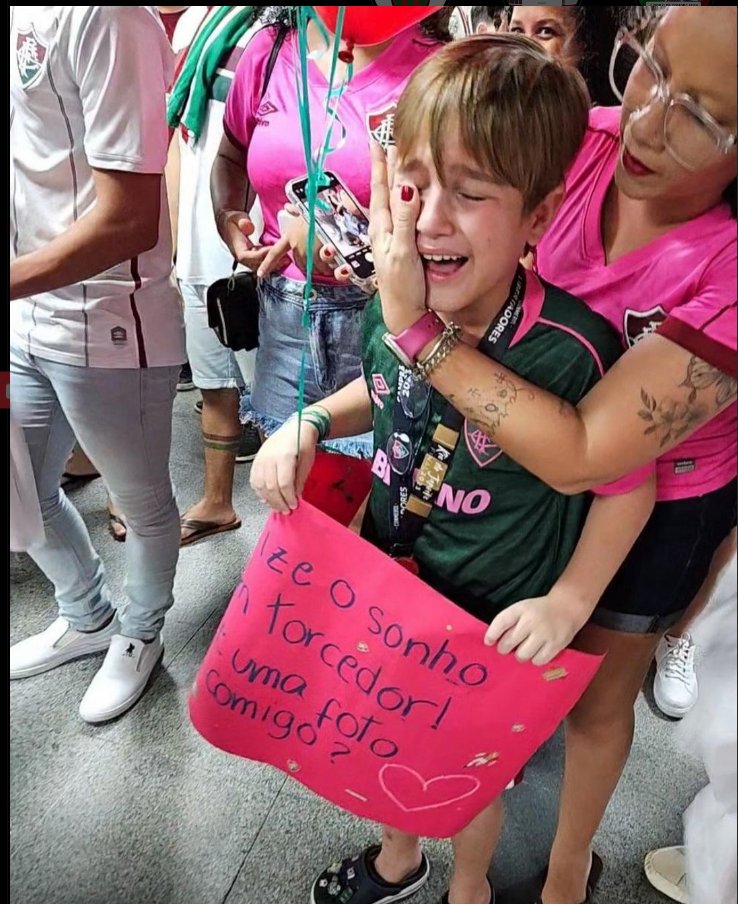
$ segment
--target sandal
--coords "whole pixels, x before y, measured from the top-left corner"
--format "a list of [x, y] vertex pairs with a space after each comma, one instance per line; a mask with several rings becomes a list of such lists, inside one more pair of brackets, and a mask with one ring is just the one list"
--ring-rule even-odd
[[357, 856], [333, 864], [316, 879], [311, 892], [311, 904], [388, 904], [405, 899], [417, 891], [427, 882], [431, 867], [424, 853], [421, 862], [417, 870], [400, 883], [389, 883], [381, 878], [373, 865], [381, 849], [379, 845], [372, 845]]
[[[216, 522], [193, 519], [183, 516], [180, 520], [182, 534], [179, 546], [184, 547], [190, 545], [220, 533], [235, 530], [241, 528], [241, 521], [237, 516], [231, 521], [224, 524]], [[189, 533], [184, 534], [185, 530]]]
[[[495, 904], [496, 897], [494, 888], [488, 878], [488, 885], [489, 883], [491, 893], [490, 904]], [[449, 904], [449, 892], [446, 892], [442, 898], [439, 904]]]
[[122, 516], [120, 516], [108, 510], [108, 530], [113, 539], [117, 542], [126, 542], [127, 526]]

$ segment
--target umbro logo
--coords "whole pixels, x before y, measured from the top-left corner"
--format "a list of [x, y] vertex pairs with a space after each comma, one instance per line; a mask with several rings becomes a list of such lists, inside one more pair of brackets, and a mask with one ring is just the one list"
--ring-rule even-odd
[[265, 117], [273, 113], [277, 112], [277, 107], [268, 100], [263, 102], [260, 106], [257, 111], [257, 117]]

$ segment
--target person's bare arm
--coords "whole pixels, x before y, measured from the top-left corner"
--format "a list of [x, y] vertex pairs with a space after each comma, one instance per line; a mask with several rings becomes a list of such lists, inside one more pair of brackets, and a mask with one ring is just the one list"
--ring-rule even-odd
[[[276, 511], [285, 514], [295, 509], [314, 461], [318, 442], [318, 430], [306, 420], [299, 424], [297, 418], [292, 417], [265, 440], [251, 467], [250, 483], [257, 496]], [[363, 378], [359, 377], [316, 405], [331, 416], [331, 428], [328, 436], [333, 439], [361, 434], [372, 429], [372, 410], [368, 389]]]
[[[431, 384], [515, 460], [561, 493], [577, 493], [611, 481], [635, 470], [673, 448], [731, 404], [736, 398], [736, 380], [668, 339], [653, 333], [628, 351], [576, 407], [531, 384], [468, 345], [458, 344], [431, 376]], [[371, 235], [383, 314], [388, 329], [396, 335], [418, 320], [425, 312], [425, 280], [415, 241], [419, 201], [415, 191], [411, 203], [400, 200], [399, 185], [390, 187], [383, 153], [374, 147], [372, 161]]]
[[155, 246], [158, 240], [161, 197], [161, 175], [132, 173], [112, 170], [92, 169], [97, 201], [94, 207], [54, 240], [43, 247], [14, 259], [10, 265], [10, 300], [53, 290], [89, 279], [123, 261], [134, 258]]
[[519, 463], [561, 492], [574, 493], [606, 483], [640, 467], [673, 448], [727, 407], [736, 397], [736, 381], [666, 338], [653, 334], [626, 353], [576, 407], [536, 387], [467, 346], [459, 346], [431, 376], [432, 385]]

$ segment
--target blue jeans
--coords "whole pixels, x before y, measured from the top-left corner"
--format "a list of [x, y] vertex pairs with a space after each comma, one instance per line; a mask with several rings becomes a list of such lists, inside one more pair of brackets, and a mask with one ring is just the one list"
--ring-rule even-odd
[[[307, 329], [303, 324], [303, 284], [279, 275], [275, 275], [259, 281], [259, 338], [252, 391], [242, 398], [241, 419], [254, 423], [268, 435], [273, 432], [298, 409], [298, 388], [304, 349], [305, 355], [305, 405], [315, 403], [333, 393], [361, 375], [362, 330], [363, 316], [369, 297], [355, 286], [314, 286], [309, 308]], [[328, 442], [327, 447], [358, 457], [372, 457], [374, 437], [369, 433], [361, 436]]]
[[53, 584], [60, 614], [77, 630], [93, 630], [109, 618], [114, 608], [102, 565], [81, 517], [60, 488], [62, 474], [76, 439], [99, 471], [114, 502], [118, 505], [127, 523], [125, 601], [116, 604], [122, 634], [146, 640], [155, 637], [163, 625], [165, 614], [173, 602], [172, 589], [179, 550], [180, 524], [169, 471], [173, 403], [180, 366], [143, 369], [89, 368], [56, 363], [33, 356], [10, 342], [10, 399], [14, 416], [23, 428], [32, 463], [46, 537], [29, 548], [30, 555]]

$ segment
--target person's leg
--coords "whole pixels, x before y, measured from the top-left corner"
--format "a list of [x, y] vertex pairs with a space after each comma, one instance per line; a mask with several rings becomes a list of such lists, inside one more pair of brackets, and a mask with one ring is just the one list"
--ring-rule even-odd
[[543, 904], [578, 904], [586, 900], [586, 887], [591, 865], [591, 844], [619, 780], [631, 749], [634, 726], [634, 704], [649, 668], [658, 639], [656, 634], [639, 635], [614, 631], [594, 625], [587, 625], [574, 643], [577, 650], [606, 656], [595, 678], [567, 719], [565, 735], [565, 768], [560, 800], [558, 827], [551, 851], [547, 878], [542, 897]]
[[571, 713], [566, 724], [566, 762], [559, 817], [543, 898], [544, 904], [577, 904], [585, 899], [591, 860], [591, 843], [626, 762], [631, 745], [634, 725], [634, 704], [647, 673], [660, 636], [681, 617], [705, 579], [715, 552], [735, 524], [736, 505], [735, 488], [732, 482], [719, 490], [691, 499], [657, 503], [653, 513], [586, 626], [574, 642], [575, 648], [606, 656], [595, 679]]
[[75, 435], [66, 417], [54, 386], [38, 362], [23, 351], [11, 345], [11, 373], [10, 396], [14, 415], [24, 431], [33, 469], [44, 526], [44, 538], [29, 549], [29, 554], [53, 584], [60, 615], [77, 631], [93, 631], [109, 620], [112, 614], [112, 607], [103, 566], [91, 542], [85, 524], [60, 487], [62, 473], [75, 443]]
[[453, 839], [454, 853], [454, 867], [449, 890], [448, 904], [489, 904], [491, 897], [491, 889], [487, 874], [502, 830], [503, 814], [502, 798], [498, 798]]
[[147, 641], [158, 637], [167, 610], [173, 603], [172, 588], [179, 549], [179, 519], [169, 472], [172, 411], [179, 367], [136, 369], [79, 368], [45, 361], [39, 364], [55, 389], [66, 416], [83, 448], [97, 464], [113, 501], [124, 515], [128, 529], [126, 548], [126, 599], [118, 608], [121, 631], [126, 636]]
[[243, 381], [234, 353], [220, 344], [214, 332], [207, 324], [206, 286], [181, 284], [180, 288], [184, 302], [187, 349], [195, 385], [202, 391], [202, 429], [205, 466], [203, 495], [182, 516], [181, 539], [183, 545], [218, 531], [219, 527], [240, 526], [232, 501], [235, 462], [241, 440], [242, 428], [239, 419], [239, 393]]

